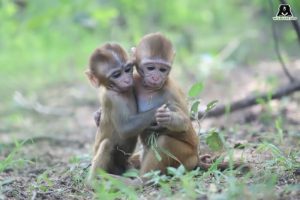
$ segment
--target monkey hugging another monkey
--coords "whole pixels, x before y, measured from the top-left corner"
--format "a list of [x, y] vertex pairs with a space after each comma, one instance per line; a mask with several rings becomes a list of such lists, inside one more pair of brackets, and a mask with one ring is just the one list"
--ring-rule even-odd
[[[90, 57], [89, 68], [86, 73], [92, 85], [99, 88], [101, 110], [101, 114], [98, 116], [99, 124], [94, 145], [94, 153], [89, 178], [89, 182], [95, 177], [97, 168], [101, 168], [111, 174], [120, 175], [130, 167], [130, 163], [135, 162], [139, 160], [140, 172], [141, 176], [153, 170], [159, 170], [165, 174], [167, 167], [176, 167], [183, 165], [187, 170], [191, 170], [199, 166], [198, 148], [199, 140], [189, 118], [188, 108], [185, 95], [169, 76], [175, 54], [172, 43], [166, 37], [159, 33], [153, 33], [143, 37], [132, 53], [129, 59], [123, 48], [117, 44], [107, 43], [95, 50]], [[143, 152], [141, 158], [137, 159], [137, 155], [131, 156], [136, 146], [138, 136], [143, 146]], [[133, 74], [133, 66], [136, 66], [137, 74]], [[209, 165], [203, 167], [208, 169]]]
[[97, 168], [100, 168], [112, 174], [120, 175], [125, 172], [128, 167], [128, 159], [134, 150], [137, 142], [137, 138], [138, 134], [148, 127], [154, 119], [156, 109], [153, 109], [146, 112], [137, 114], [137, 107], [135, 101], [135, 96], [133, 90], [133, 64], [129, 62], [127, 55], [123, 48], [120, 45], [107, 43], [94, 51], [90, 58], [89, 67], [86, 73], [92, 85], [99, 88], [100, 100], [102, 107], [102, 115], [98, 130], [97, 130], [94, 148], [94, 154], [89, 179], [90, 181], [95, 175]]

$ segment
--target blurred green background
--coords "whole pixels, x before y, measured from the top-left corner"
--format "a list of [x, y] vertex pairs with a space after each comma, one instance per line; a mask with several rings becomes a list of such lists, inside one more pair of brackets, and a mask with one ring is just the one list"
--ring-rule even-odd
[[[110, 41], [118, 42], [127, 50], [138, 43], [141, 37], [146, 34], [159, 31], [166, 35], [173, 43], [176, 50], [176, 56], [172, 74], [187, 94], [192, 84], [202, 82], [204, 86], [200, 101], [202, 107], [215, 100], [223, 104], [260, 92], [268, 92], [268, 98], [273, 90], [280, 87], [288, 82], [275, 53], [272, 32], [272, 24], [276, 27], [281, 53], [288, 68], [295, 78], [300, 77], [299, 41], [290, 21], [273, 21], [272, 17], [276, 16], [280, 0], [150, 0], [146, 1], [118, 0], [0, 0], [0, 173], [0, 197], [11, 199], [33, 199], [37, 198], [56, 199], [91, 199], [93, 195], [84, 184], [85, 163], [90, 162], [96, 129], [92, 113], [99, 108], [96, 92], [90, 85], [84, 74], [90, 55], [95, 48], [105, 42]], [[220, 130], [229, 158], [232, 158], [231, 146], [245, 152], [245, 158], [253, 165], [254, 173], [242, 176], [239, 170], [219, 172], [213, 167], [212, 171], [199, 176], [191, 172], [179, 177], [181, 182], [177, 184], [177, 174], [169, 186], [161, 177], [163, 184], [160, 191], [145, 188], [141, 197], [145, 199], [149, 195], [174, 194], [175, 199], [179, 199], [181, 194], [184, 199], [198, 195], [200, 199], [282, 199], [294, 199], [286, 196], [300, 196], [292, 192], [299, 187], [299, 179], [295, 172], [299, 170], [299, 135], [300, 105], [299, 94], [290, 98], [269, 102], [262, 99], [256, 99], [260, 105], [229, 116], [229, 112], [222, 118], [205, 119], [201, 124], [194, 124], [200, 139], [202, 149], [208, 148], [206, 141], [212, 131]], [[104, 183], [105, 186], [97, 186], [96, 193], [111, 195], [121, 194], [113, 185]], [[294, 16], [300, 18], [300, 0], [286, 0], [291, 6]], [[29, 141], [26, 145], [16, 141]], [[199, 101], [198, 96], [191, 100]]]
[[[212, 1], [196, 0], [153, 0], [145, 1], [123, 0], [116, 1], [100, 0], [1, 0], [0, 7], [0, 98], [3, 103], [11, 101], [13, 93], [17, 90], [26, 93], [36, 92], [51, 85], [79, 82], [86, 82], [83, 72], [87, 64], [89, 55], [95, 47], [106, 41], [115, 41], [120, 43], [127, 49], [136, 44], [144, 34], [159, 31], [165, 34], [172, 40], [177, 51], [174, 73], [179, 75], [183, 81], [187, 80], [191, 82], [203, 79], [211, 73], [238, 67], [251, 66], [262, 60], [276, 60], [271, 30], [272, 16], [275, 16], [280, 2], [273, 0], [273, 8], [269, 6], [269, 1], [261, 0], [246, 1], [238, 0], [216, 0]], [[278, 22], [276, 24], [282, 49], [291, 58], [298, 56], [299, 49], [295, 32], [289, 22]], [[300, 16], [300, 1], [288, 1], [295, 16]], [[214, 63], [209, 67], [203, 67], [210, 63]]]

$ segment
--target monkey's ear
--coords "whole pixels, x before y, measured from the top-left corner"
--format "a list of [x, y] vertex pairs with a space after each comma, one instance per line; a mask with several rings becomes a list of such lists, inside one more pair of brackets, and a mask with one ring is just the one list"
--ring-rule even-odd
[[135, 54], [136, 52], [136, 47], [131, 47], [130, 52], [131, 54]]
[[99, 87], [100, 84], [99, 81], [96, 76], [92, 73], [91, 72], [90, 70], [86, 70], [85, 73], [89, 80], [91, 84], [95, 87]]
[[130, 62], [131, 62], [135, 64], [136, 62], [136, 47], [131, 47], [130, 52]]

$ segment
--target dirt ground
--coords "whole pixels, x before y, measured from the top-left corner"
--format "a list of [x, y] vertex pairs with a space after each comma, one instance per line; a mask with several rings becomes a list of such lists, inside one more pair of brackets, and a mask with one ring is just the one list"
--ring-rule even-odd
[[[86, 83], [81, 83], [50, 85], [46, 90], [32, 94], [26, 94], [17, 91], [13, 97], [14, 105], [7, 112], [1, 115], [0, 132], [0, 160], [4, 159], [14, 148], [15, 142], [21, 139], [27, 140], [16, 154], [14, 164], [3, 171], [0, 175], [0, 199], [93, 199], [93, 191], [84, 186], [82, 177], [86, 175], [91, 158], [92, 146], [96, 129], [93, 119], [93, 113], [98, 107], [95, 91]], [[213, 127], [223, 131], [227, 142], [232, 146], [239, 144], [252, 144], [241, 151], [246, 155], [246, 161], [250, 163], [255, 170], [259, 170], [264, 162], [268, 159], [270, 155], [257, 152], [255, 144], [265, 140], [276, 142], [274, 122], [280, 115], [283, 121], [284, 143], [278, 146], [285, 152], [297, 151], [299, 156], [300, 146], [300, 93], [298, 92], [287, 98], [271, 102], [271, 110], [263, 106], [255, 106], [223, 117], [205, 119], [201, 124], [201, 131], [195, 122], [195, 127], [200, 133], [200, 138], [204, 138], [206, 131]], [[255, 67], [246, 67], [231, 70], [225, 73], [222, 79], [216, 80], [212, 77], [205, 82], [206, 87], [201, 97], [204, 103], [217, 99], [220, 103], [224, 103], [242, 98], [257, 91], [264, 91], [271, 87], [266, 82], [266, 76], [278, 77], [277, 86], [284, 85], [288, 83], [278, 64], [274, 62], [264, 62]], [[279, 194], [280, 199], [300, 199], [300, 189], [289, 193], [282, 190], [282, 186], [289, 184], [300, 186], [300, 168], [292, 173], [283, 174], [276, 184], [276, 190]], [[291, 63], [293, 74], [300, 76], [300, 61], [295, 61]], [[201, 141], [203, 151], [208, 150], [203, 139]]]

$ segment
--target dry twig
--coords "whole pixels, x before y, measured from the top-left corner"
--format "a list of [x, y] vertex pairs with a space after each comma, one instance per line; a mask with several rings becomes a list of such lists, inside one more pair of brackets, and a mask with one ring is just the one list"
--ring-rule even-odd
[[[286, 86], [280, 88], [274, 92], [270, 93], [264, 93], [259, 95], [253, 96], [249, 96], [241, 100], [236, 101], [228, 104], [229, 105], [224, 105], [216, 106], [216, 108], [212, 110], [208, 113], [206, 117], [215, 117], [223, 115], [229, 107], [230, 112], [236, 111], [251, 106], [258, 104], [257, 99], [263, 99], [267, 101], [271, 95], [271, 99], [279, 99], [283, 97], [291, 94], [297, 91], [300, 91], [300, 81], [296, 81], [292, 83], [291, 83]], [[202, 113], [201, 114], [200, 112], [198, 117], [201, 117]]]

